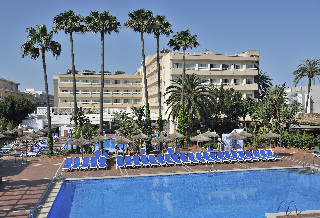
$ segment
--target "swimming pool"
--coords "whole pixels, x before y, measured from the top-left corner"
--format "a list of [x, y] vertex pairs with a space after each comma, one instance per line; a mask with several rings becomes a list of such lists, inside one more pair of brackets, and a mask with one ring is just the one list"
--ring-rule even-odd
[[[315, 210], [320, 208], [320, 178], [319, 174], [311, 175], [301, 174], [291, 170], [263, 170], [259, 171], [223, 172], [208, 176], [208, 174], [196, 174], [161, 176], [128, 178], [93, 180], [67, 181], [62, 185], [48, 217], [164, 217], [265, 217], [265, 213], [276, 213], [281, 200], [287, 203], [294, 200], [299, 210]], [[291, 212], [295, 209], [293, 205]], [[280, 211], [284, 211], [283, 206]]]

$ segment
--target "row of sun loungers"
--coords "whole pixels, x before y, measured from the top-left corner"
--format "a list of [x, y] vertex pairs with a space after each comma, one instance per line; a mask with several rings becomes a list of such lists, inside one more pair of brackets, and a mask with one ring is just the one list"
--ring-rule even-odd
[[107, 169], [107, 158], [104, 156], [100, 156], [99, 158], [94, 156], [89, 159], [89, 157], [83, 157], [83, 159], [79, 157], [75, 157], [73, 163], [72, 162], [72, 157], [67, 157], [65, 160], [65, 164], [62, 169], [62, 170], [66, 170], [70, 171], [75, 170], [80, 170], [99, 169]]
[[266, 161], [272, 161], [281, 160], [281, 158], [277, 156], [274, 156], [272, 150], [266, 150], [261, 149], [260, 151], [254, 149], [251, 154], [250, 150], [242, 151], [209, 152], [198, 152], [194, 153], [190, 152], [188, 154], [184, 153], [177, 154], [173, 153], [171, 154], [167, 153], [163, 155], [158, 153], [157, 157], [153, 154], [148, 155], [144, 154], [141, 155], [141, 159], [138, 155], [131, 156], [127, 154], [123, 160], [123, 156], [117, 156], [116, 162], [117, 168], [130, 167], [138, 167], [167, 166], [189, 164], [204, 164], [227, 163], [243, 162]]

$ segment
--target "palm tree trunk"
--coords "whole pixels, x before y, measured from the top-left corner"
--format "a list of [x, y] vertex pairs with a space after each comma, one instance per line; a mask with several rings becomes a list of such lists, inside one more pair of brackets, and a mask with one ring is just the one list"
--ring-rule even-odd
[[147, 85], [146, 71], [145, 60], [144, 45], [143, 31], [141, 31], [141, 36], [142, 52], [142, 57], [143, 67], [144, 83], [145, 88], [144, 92], [145, 91], [146, 107], [149, 108], [148, 96]]
[[158, 95], [159, 111], [159, 117], [162, 112], [161, 111], [161, 97], [160, 82], [160, 67], [159, 52], [159, 35], [157, 35], [157, 60], [158, 76]]
[[[100, 98], [100, 121], [99, 130], [101, 137], [103, 134], [103, 97], [104, 79], [104, 32], [102, 27], [101, 32], [101, 57], [102, 61], [101, 68], [101, 81]], [[103, 146], [103, 142], [101, 141], [100, 140], [99, 144], [101, 152], [101, 156], [103, 154], [102, 152]]]
[[308, 106], [309, 100], [309, 96], [311, 85], [311, 78], [309, 78], [308, 87], [307, 97], [306, 102], [305, 113], [307, 113]]
[[184, 90], [185, 76], [185, 49], [183, 49], [183, 65], [182, 80], [181, 95], [181, 102], [184, 102]]
[[45, 56], [45, 52], [44, 47], [41, 47], [42, 58], [44, 74], [45, 87], [46, 97], [47, 116], [48, 124], [48, 130], [51, 135], [51, 117], [50, 112], [49, 95], [48, 87], [47, 76], [46, 69]]
[[[74, 111], [73, 113], [75, 117], [76, 115], [77, 110], [76, 93], [76, 86], [75, 69], [74, 58], [73, 47], [73, 43], [72, 32], [70, 32], [70, 38], [71, 52], [72, 66], [73, 82], [73, 89], [74, 105]], [[75, 125], [77, 125], [77, 119], [74, 119]]]

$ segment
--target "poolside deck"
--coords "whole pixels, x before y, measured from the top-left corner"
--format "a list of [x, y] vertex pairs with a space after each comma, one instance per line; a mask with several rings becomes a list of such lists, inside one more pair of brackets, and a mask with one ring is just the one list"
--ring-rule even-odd
[[192, 173], [213, 171], [234, 170], [249, 170], [269, 168], [296, 167], [308, 166], [320, 167], [320, 158], [313, 158], [312, 153], [294, 149], [275, 148], [275, 152], [282, 158], [282, 161], [268, 162], [241, 163], [229, 164], [216, 164], [212, 167], [207, 165], [177, 166], [165, 167], [116, 169], [115, 161], [114, 157], [109, 160], [107, 170], [73, 171], [74, 172], [61, 171], [62, 165], [65, 159], [54, 159], [43, 161], [41, 157], [28, 157], [27, 163], [19, 157], [14, 157], [14, 153], [2, 155], [0, 162], [0, 172], [3, 182], [0, 188], [0, 217], [26, 217], [35, 206], [50, 182], [54, 176], [60, 176], [63, 178], [95, 178], [121, 176], [154, 175], [176, 173]]

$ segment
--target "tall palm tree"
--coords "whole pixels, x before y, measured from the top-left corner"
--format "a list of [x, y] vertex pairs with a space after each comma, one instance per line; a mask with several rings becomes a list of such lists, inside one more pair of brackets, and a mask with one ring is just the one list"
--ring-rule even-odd
[[48, 33], [46, 25], [36, 25], [36, 28], [30, 27], [25, 30], [28, 32], [28, 40], [22, 46], [22, 57], [29, 56], [35, 60], [39, 57], [41, 52], [43, 68], [44, 76], [45, 87], [46, 97], [47, 115], [48, 125], [48, 131], [51, 135], [51, 119], [50, 112], [49, 95], [47, 78], [46, 65], [45, 56], [45, 52], [52, 52], [53, 56], [57, 58], [61, 52], [61, 47], [60, 43], [53, 41], [52, 38], [54, 32], [52, 30]]
[[145, 97], [146, 101], [146, 113], [147, 133], [150, 138], [151, 136], [151, 123], [149, 107], [148, 96], [147, 86], [146, 69], [145, 61], [144, 44], [144, 33], [151, 33], [152, 29], [152, 23], [153, 13], [149, 10], [145, 10], [144, 8], [129, 13], [128, 16], [129, 16], [129, 20], [123, 25], [127, 27], [127, 28], [131, 28], [135, 32], [140, 32], [141, 37], [142, 53], [143, 72], [144, 78]]
[[158, 131], [159, 135], [160, 133], [163, 129], [162, 115], [161, 106], [161, 99], [160, 80], [160, 71], [159, 44], [159, 39], [161, 34], [164, 35], [168, 36], [173, 32], [171, 28], [171, 23], [167, 21], [165, 16], [157, 15], [156, 15], [153, 20], [152, 23], [152, 30], [154, 34], [157, 39], [157, 60], [158, 80], [158, 96], [159, 110], [158, 115], [159, 113], [158, 122]]
[[271, 83], [272, 79], [269, 77], [271, 76], [266, 75], [266, 72], [262, 72], [262, 70], [260, 70], [258, 75], [259, 81], [259, 85], [258, 87], [260, 100], [261, 99], [265, 97], [267, 93], [268, 88], [272, 86], [272, 81]]
[[[100, 13], [97, 11], [92, 11], [89, 16], [88, 15], [85, 19], [86, 26], [86, 30], [93, 32], [91, 33], [96, 33], [100, 32], [101, 38], [101, 57], [102, 61], [101, 66], [101, 77], [100, 98], [100, 122], [99, 129], [100, 135], [103, 135], [103, 104], [104, 72], [104, 35], [106, 34], [110, 34], [114, 32], [118, 33], [119, 31], [120, 23], [115, 16], [110, 15], [108, 11], [104, 11]], [[100, 150], [102, 150], [103, 149], [102, 142], [100, 142]]]
[[313, 81], [314, 86], [316, 77], [320, 82], [320, 59], [315, 58], [314, 60], [307, 59], [306, 61], [301, 60], [303, 63], [298, 66], [298, 69], [293, 72], [294, 76], [295, 76], [294, 81], [293, 80], [295, 86], [297, 85], [302, 78], [307, 77], [308, 79], [308, 87], [306, 103], [305, 112], [306, 114], [307, 112], [309, 98], [310, 90]]
[[[73, 86], [74, 106], [74, 115], [76, 115], [77, 108], [76, 95], [76, 82], [75, 73], [76, 73], [74, 60], [73, 43], [73, 32], [83, 32], [84, 27], [81, 23], [83, 22], [84, 18], [80, 15], [76, 15], [74, 11], [70, 10], [69, 11], [65, 11], [54, 17], [54, 26], [53, 28], [55, 31], [60, 30], [64, 30], [65, 34], [69, 34], [70, 38], [71, 52], [72, 67], [73, 81]], [[76, 126], [77, 125], [77, 121], [75, 121]]]

